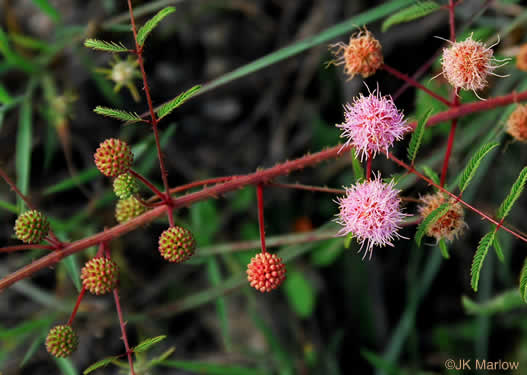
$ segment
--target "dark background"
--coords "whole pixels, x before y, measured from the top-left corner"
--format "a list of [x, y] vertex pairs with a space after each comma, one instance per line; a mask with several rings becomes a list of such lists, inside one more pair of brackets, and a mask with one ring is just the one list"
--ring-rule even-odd
[[[399, 240], [394, 247], [375, 249], [372, 261], [362, 261], [356, 244], [345, 250], [340, 239], [311, 244], [305, 254], [286, 264], [297, 281], [263, 296], [244, 285], [228, 291], [222, 299], [186, 308], [188, 298], [241, 275], [254, 251], [195, 258], [190, 264], [174, 265], [163, 262], [156, 249], [157, 236], [168, 226], [164, 218], [112, 242], [112, 252], [122, 271], [120, 294], [132, 346], [145, 338], [164, 334], [169, 337], [148, 352], [149, 359], [174, 346], [173, 359], [242, 366], [276, 374], [371, 374], [386, 366], [402, 373], [444, 373], [445, 359], [516, 360], [527, 369], [525, 308], [508, 303], [494, 315], [469, 314], [461, 302], [462, 295], [484, 302], [507, 290], [515, 289], [526, 246], [507, 234], [499, 232], [507, 261], [501, 265], [491, 249], [484, 267], [478, 296], [470, 289], [470, 266], [478, 241], [491, 227], [472, 212], [467, 214], [468, 231], [449, 246], [451, 259], [441, 262], [434, 240], [427, 237], [420, 249], [413, 242], [414, 226], [401, 230], [410, 240]], [[189, 101], [161, 124], [162, 134], [169, 133], [164, 150], [171, 187], [209, 177], [247, 173], [339, 143], [339, 131], [333, 126], [343, 120], [342, 105], [366, 88], [360, 77], [348, 81], [339, 67], [324, 68], [331, 57], [325, 44], [229, 83]], [[113, 86], [93, 69], [108, 66], [112, 56], [83, 48], [81, 41], [89, 36], [132, 44], [131, 34], [101, 27], [127, 11], [125, 1], [56, 1], [52, 2], [61, 13], [64, 25], [89, 26], [95, 31], [70, 42], [34, 79], [51, 79], [59, 94], [72, 93], [75, 97], [64, 133], [72, 148], [64, 148], [49, 116], [50, 102], [38, 84], [31, 98], [32, 118], [30, 197], [34, 203], [59, 223], [57, 232], [72, 241], [115, 225], [110, 180], [98, 174], [86, 179], [82, 191], [75, 187], [55, 193], [46, 192], [48, 188], [70, 177], [65, 155], [70, 151], [72, 163], [79, 174], [93, 167], [92, 155], [100, 141], [117, 136], [137, 146], [151, 135], [147, 125], [123, 125], [91, 112], [99, 104], [143, 113], [146, 108], [145, 100], [135, 104], [126, 88], [117, 95], [104, 93], [100, 85]], [[198, 83], [205, 83], [280, 48], [296, 42], [382, 3], [378, 1], [188, 1], [174, 1], [177, 11], [162, 22], [148, 40], [144, 56], [154, 104], [160, 104]], [[77, 294], [64, 263], [19, 283], [0, 295], [0, 367], [4, 374], [35, 374], [66, 373], [45, 351], [42, 341], [49, 327], [67, 320]], [[505, 108], [462, 120], [456, 140], [463, 145], [452, 154], [451, 171], [452, 182], [480, 141], [494, 131], [501, 145], [464, 197], [486, 212], [495, 212], [526, 160], [525, 145], [512, 142], [501, 130]], [[256, 201], [253, 188], [249, 188], [177, 212], [177, 221], [193, 229], [200, 248], [217, 244], [258, 238]], [[379, 21], [367, 26], [382, 43], [386, 63], [411, 75], [444, 45], [436, 36], [448, 37], [447, 12], [437, 12], [425, 18], [381, 32]], [[334, 195], [270, 188], [265, 191], [266, 235], [272, 236], [319, 227], [331, 221], [337, 212]], [[112, 298], [88, 296], [74, 324], [82, 342], [70, 360], [80, 373], [94, 361], [124, 352]], [[30, 1], [2, 1], [0, 9], [2, 28], [7, 32], [27, 35], [53, 46], [59, 44], [58, 27]], [[524, 10], [520, 6], [500, 7], [496, 0], [481, 16], [483, 1], [463, 1], [458, 10], [458, 26], [490, 36], [508, 26]], [[279, 180], [339, 188], [354, 182], [350, 158], [342, 157]], [[0, 164], [15, 179], [16, 139], [20, 121], [19, 108], [7, 111], [0, 129]], [[429, 129], [419, 158], [439, 172], [449, 124]], [[32, 76], [0, 64], [1, 82], [13, 97], [23, 95]], [[410, 88], [395, 100], [407, 116], [430, 108], [430, 99]], [[513, 62], [504, 72], [512, 75], [501, 82], [493, 81], [483, 97], [507, 94], [521, 85], [525, 74], [515, 70]], [[41, 251], [1, 255], [0, 274], [4, 276], [41, 255]], [[365, 81], [371, 89], [378, 85], [382, 94], [394, 94], [403, 83], [382, 71]], [[2, 244], [16, 244], [12, 229], [16, 216], [8, 210], [0, 210]], [[432, 190], [411, 178], [402, 181], [403, 195], [417, 198]], [[501, 52], [523, 42], [523, 24], [502, 36]], [[507, 221], [520, 230], [524, 227], [525, 198], [520, 198]], [[372, 163], [385, 176], [402, 171], [380, 155]], [[438, 73], [437, 64], [422, 81], [444, 94], [448, 89], [441, 78], [429, 80]], [[155, 158], [144, 168], [153, 181], [161, 181]], [[15, 203], [14, 193], [1, 183], [0, 200]], [[17, 51], [29, 61], [38, 59], [38, 52], [19, 46]], [[159, 366], [150, 373], [200, 373]], [[77, 268], [95, 251], [91, 249], [76, 256]], [[373, 359], [365, 351], [382, 355], [393, 350], [385, 362]], [[38, 348], [22, 368], [18, 367], [31, 346]], [[408, 137], [394, 149], [403, 158]], [[138, 163], [156, 152], [151, 143]], [[110, 366], [99, 373], [117, 373], [117, 367]], [[402, 319], [409, 330], [397, 334]], [[405, 211], [415, 214], [415, 204], [407, 204]], [[403, 339], [400, 349], [395, 342], [399, 334]], [[84, 217], [67, 225], [76, 214]], [[349, 34], [334, 41], [348, 41]], [[148, 2], [134, 1], [135, 8]], [[221, 281], [213, 281], [218, 270]], [[477, 100], [469, 94], [463, 100]], [[140, 25], [148, 18], [138, 17]]]

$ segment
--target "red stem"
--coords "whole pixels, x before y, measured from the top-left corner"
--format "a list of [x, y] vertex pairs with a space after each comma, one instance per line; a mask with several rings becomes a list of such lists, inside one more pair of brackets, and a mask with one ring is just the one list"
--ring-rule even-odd
[[[228, 181], [232, 179], [238, 177], [236, 176], [227, 176], [223, 177], [219, 177], [196, 181], [183, 185], [170, 189], [170, 194], [174, 194], [179, 192], [188, 190], [192, 188], [206, 185], [219, 183]], [[153, 197], [148, 200], [150, 201], [154, 201], [158, 198], [157, 197]]]
[[139, 45], [137, 38], [137, 30], [133, 13], [133, 9], [131, 0], [128, 0], [128, 5], [136, 49], [136, 53], [138, 60], [138, 64], [140, 68], [144, 86], [144, 89], [148, 104], [152, 127], [155, 139], [161, 174], [165, 190], [164, 198], [163, 199], [168, 205], [172, 205], [172, 198], [169, 192], [170, 188], [167, 177], [168, 173], [165, 166], [159, 137], [158, 124], [158, 120], [156, 116], [151, 96], [146, 73], [144, 66], [143, 56], [142, 58], [143, 47]]
[[517, 233], [505, 226], [501, 223], [488, 215], [477, 209], [471, 205], [464, 201], [459, 197], [444, 188], [422, 174], [420, 173], [411, 166], [408, 165], [395, 157], [390, 153], [389, 158], [399, 165], [404, 168], [409, 172], [412, 173], [429, 184], [435, 187], [441, 191], [447, 194], [483, 218], [503, 229], [522, 241], [527, 242], [527, 238]]
[[296, 184], [277, 183], [271, 182], [273, 183], [267, 183], [266, 186], [271, 186], [283, 188], [295, 189], [315, 192], [319, 192], [335, 194], [345, 194], [346, 192], [345, 190], [341, 189], [337, 189], [325, 187], [314, 186], [306, 185], [295, 183]]
[[132, 375], [135, 375], [133, 364], [132, 351], [129, 346], [126, 331], [126, 322], [124, 322], [123, 315], [120, 303], [118, 288], [115, 288], [113, 291], [114, 298], [118, 316], [122, 334], [122, 338], [126, 351], [131, 372]]
[[262, 253], [266, 253], [267, 252], [266, 248], [265, 237], [264, 218], [263, 195], [263, 188], [262, 184], [258, 184], [257, 187], [257, 191], [258, 211], [258, 215], [259, 227]]
[[[451, 125], [447, 146], [444, 157], [442, 171], [440, 179], [440, 186], [444, 186], [446, 179], [448, 169], [449, 165], [449, 161], [452, 152], [455, 134], [456, 129], [458, 121], [457, 119], [453, 119]], [[458, 89], [454, 89], [453, 94], [453, 101], [454, 105], [453, 108], [458, 107], [460, 103], [460, 100], [458, 94]]]
[[436, 99], [449, 107], [452, 106], [452, 103], [448, 101], [448, 100], [437, 94], [432, 91], [413, 79], [407, 75], [386, 64], [381, 67], [389, 73], [415, 87], [425, 92], [432, 97]]
[[24, 250], [53, 250], [56, 248], [53, 246], [37, 244], [26, 244], [24, 245], [17, 245], [0, 248], [0, 253], [7, 253], [19, 251]]
[[67, 325], [71, 326], [76, 315], [81, 302], [84, 296], [86, 290], [84, 286], [83, 286], [78, 296], [76, 303], [69, 319]]
[[166, 202], [166, 195], [157, 189], [148, 179], [132, 169], [129, 169], [129, 173], [131, 174], [142, 182], [155, 194], [161, 199]]

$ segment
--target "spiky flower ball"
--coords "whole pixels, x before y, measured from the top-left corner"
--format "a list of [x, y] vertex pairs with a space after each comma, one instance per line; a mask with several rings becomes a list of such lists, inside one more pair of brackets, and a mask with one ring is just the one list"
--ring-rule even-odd
[[146, 207], [144, 207], [136, 197], [132, 196], [130, 198], [124, 199], [119, 200], [116, 205], [115, 215], [116, 219], [119, 223], [123, 223], [140, 215], [146, 212]]
[[492, 46], [486, 47], [483, 43], [473, 40], [471, 35], [466, 40], [459, 42], [451, 43], [450, 47], [444, 49], [442, 57], [442, 73], [450, 84], [455, 88], [474, 91], [484, 89], [488, 84], [487, 77], [489, 74], [494, 75], [493, 71], [504, 64], [496, 66], [495, 62], [506, 62], [504, 61], [499, 61], [493, 58], [493, 53]]
[[20, 215], [16, 220], [14, 230], [17, 238], [25, 243], [33, 244], [41, 242], [48, 234], [50, 225], [46, 216], [37, 210], [30, 210]]
[[428, 227], [426, 234], [431, 237], [435, 237], [438, 242], [441, 239], [451, 241], [460, 235], [466, 226], [464, 219], [464, 211], [462, 205], [453, 198], [447, 199], [440, 191], [439, 193], [426, 195], [421, 198], [422, 203], [418, 209], [419, 213], [424, 220], [432, 211], [436, 209], [444, 203], [448, 202], [450, 205], [449, 210], [432, 225]]
[[387, 96], [381, 96], [379, 92], [374, 92], [366, 96], [360, 95], [354, 99], [353, 104], [345, 104], [344, 109], [345, 123], [335, 125], [342, 130], [341, 138], [348, 138], [344, 146], [351, 145], [355, 148], [355, 156], [360, 155], [361, 161], [370, 154], [374, 157], [378, 153], [383, 153], [388, 154], [388, 148], [392, 146], [395, 140], [399, 140], [403, 137], [405, 133], [411, 129], [404, 120], [402, 112], [399, 112], [391, 97]]
[[95, 164], [101, 173], [109, 177], [115, 177], [128, 171], [133, 161], [133, 155], [130, 146], [125, 142], [118, 139], [112, 139], [108, 139], [101, 143], [94, 155]]
[[349, 75], [349, 79], [353, 78], [355, 75], [360, 74], [364, 79], [374, 74], [383, 64], [382, 48], [380, 42], [372, 36], [368, 30], [364, 29], [351, 36], [348, 45], [341, 42], [331, 45], [332, 52], [337, 59], [329, 63], [337, 65], [344, 65], [345, 74]]
[[176, 263], [180, 263], [189, 259], [194, 253], [196, 246], [195, 239], [190, 231], [180, 226], [175, 226], [169, 228], [162, 233], [159, 239], [159, 253], [168, 261]]
[[117, 264], [110, 259], [103, 257], [95, 257], [88, 261], [82, 269], [81, 272], [81, 278], [83, 286], [91, 293], [97, 295], [101, 295], [109, 293], [115, 288], [117, 287], [119, 276], [119, 270]]
[[506, 132], [514, 138], [519, 141], [523, 142], [527, 142], [527, 105], [518, 104], [514, 110], [509, 117], [506, 123]]
[[137, 193], [138, 193], [139, 189], [137, 182], [133, 176], [129, 173], [124, 173], [115, 178], [113, 185], [114, 192], [119, 199], [126, 199], [132, 196]]
[[269, 292], [279, 287], [286, 278], [286, 267], [281, 258], [275, 254], [271, 254], [267, 252], [263, 252], [254, 256], [251, 260], [246, 271], [248, 280], [252, 287], [261, 292]]
[[51, 329], [48, 334], [45, 343], [47, 351], [53, 356], [62, 358], [70, 356], [77, 348], [78, 344], [78, 337], [70, 325], [58, 325]]
[[338, 233], [340, 237], [351, 233], [361, 246], [360, 251], [366, 243], [366, 247], [363, 258], [369, 253], [371, 258], [372, 251], [374, 246], [393, 246], [392, 241], [401, 237], [397, 232], [403, 219], [406, 215], [401, 211], [401, 201], [398, 195], [399, 190], [395, 189], [393, 181], [384, 184], [379, 175], [372, 180], [356, 184], [346, 189], [346, 196], [336, 199], [339, 206], [339, 212], [336, 222], [343, 226]]

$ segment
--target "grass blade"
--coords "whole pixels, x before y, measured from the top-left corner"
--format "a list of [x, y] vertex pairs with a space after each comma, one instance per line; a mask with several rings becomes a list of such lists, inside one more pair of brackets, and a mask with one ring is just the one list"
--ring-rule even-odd
[[36, 5], [45, 13], [56, 23], [60, 22], [61, 18], [61, 16], [58, 10], [47, 0], [32, 0], [32, 2]]
[[[20, 108], [20, 115], [18, 127], [16, 146], [16, 162], [17, 186], [24, 195], [27, 195], [29, 188], [29, 184], [31, 168], [31, 157], [32, 135], [32, 108], [31, 103], [32, 93], [30, 88]], [[25, 204], [21, 198], [17, 196], [17, 205], [19, 213], [24, 211]]]

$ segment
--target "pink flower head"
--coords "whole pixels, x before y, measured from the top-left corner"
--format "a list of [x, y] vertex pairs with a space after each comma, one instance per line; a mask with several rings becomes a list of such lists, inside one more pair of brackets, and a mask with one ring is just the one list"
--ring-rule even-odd
[[393, 142], [402, 138], [405, 133], [411, 129], [406, 123], [401, 112], [399, 112], [390, 96], [381, 96], [377, 89], [377, 92], [370, 93], [367, 97], [361, 94], [355, 98], [353, 104], [347, 104], [344, 106], [345, 112], [345, 123], [335, 125], [343, 130], [341, 137], [347, 137], [348, 139], [343, 146], [352, 145], [355, 149], [355, 153], [356, 157], [360, 154], [361, 161], [371, 154], [373, 158], [378, 153], [384, 152], [388, 155], [388, 148], [393, 145]]
[[399, 190], [395, 189], [393, 181], [387, 184], [382, 181], [379, 175], [372, 180], [359, 183], [346, 189], [346, 196], [337, 199], [340, 211], [336, 222], [344, 227], [337, 234], [343, 237], [351, 232], [361, 246], [359, 252], [366, 242], [366, 249], [363, 258], [369, 253], [371, 258], [372, 250], [375, 245], [382, 247], [388, 245], [393, 246], [392, 239], [402, 237], [396, 232], [400, 227], [399, 225], [405, 216], [400, 207], [401, 201], [398, 196]]
[[[449, 83], [455, 88], [474, 91], [483, 89], [488, 85], [487, 74], [498, 76], [492, 72], [497, 68], [505, 65], [508, 59], [502, 60], [496, 60], [493, 56], [493, 52], [492, 48], [494, 45], [487, 47], [482, 43], [472, 39], [472, 34], [468, 38], [460, 42], [454, 42], [448, 41], [452, 45], [448, 48], [443, 49], [442, 61], [442, 73]], [[496, 62], [502, 64], [497, 66]]]

